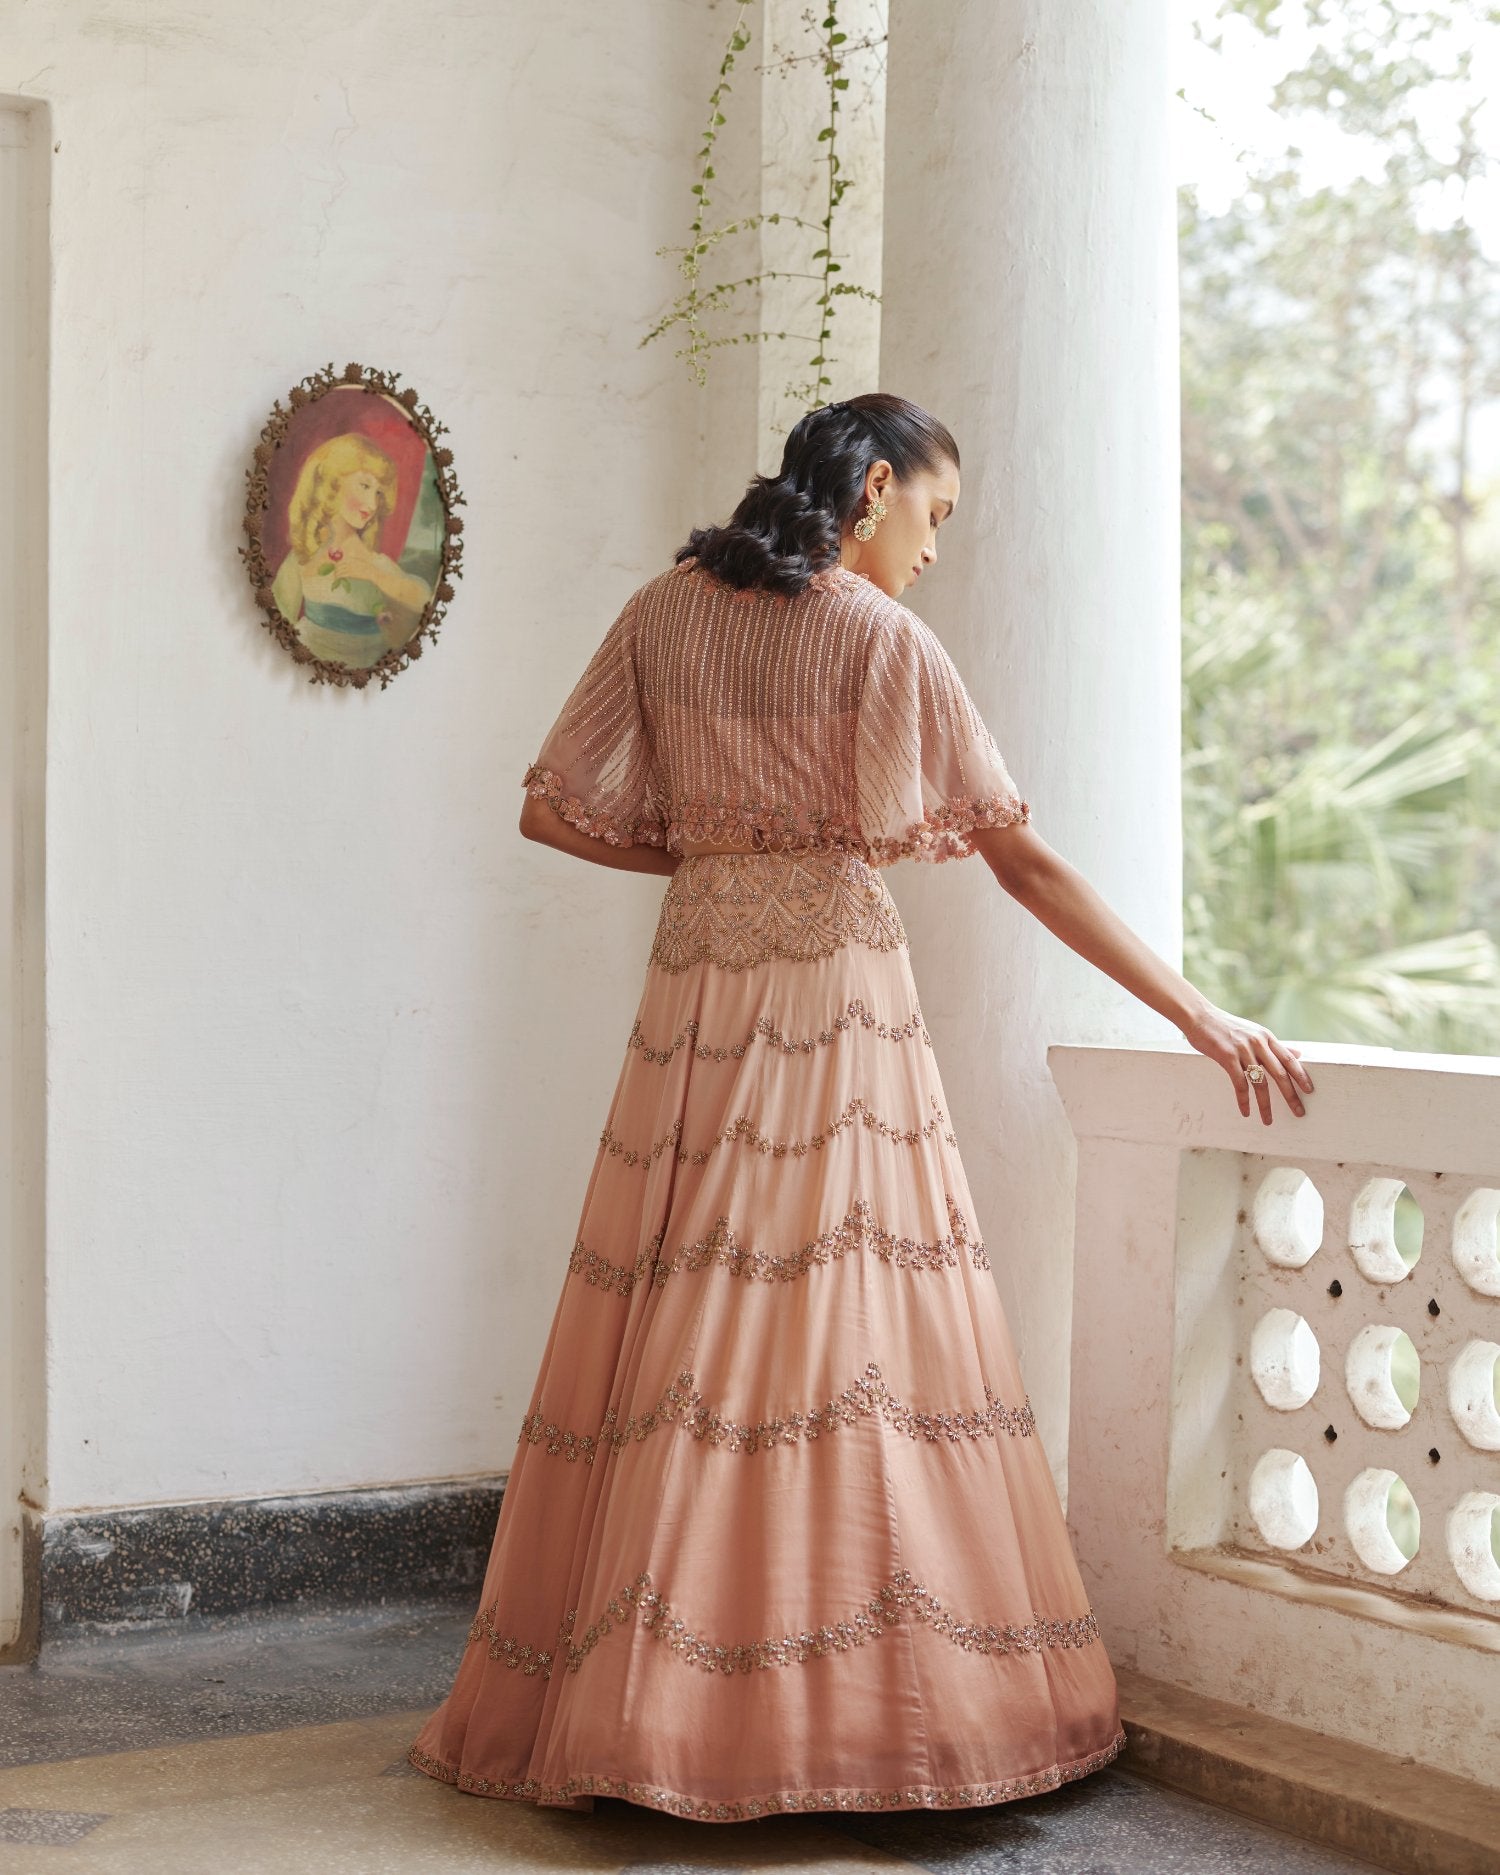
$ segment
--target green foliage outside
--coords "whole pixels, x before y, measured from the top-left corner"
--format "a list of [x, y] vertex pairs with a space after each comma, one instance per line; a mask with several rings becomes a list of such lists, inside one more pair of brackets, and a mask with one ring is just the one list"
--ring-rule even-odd
[[[1185, 971], [1209, 996], [1287, 1037], [1469, 1053], [1500, 1053], [1500, 479], [1474, 471], [1476, 419], [1500, 396], [1500, 282], [1469, 216], [1491, 157], [1478, 140], [1478, 91], [1454, 16], [1495, 31], [1494, 9], [1385, 0], [1308, 0], [1317, 49], [1277, 87], [1276, 109], [1305, 112], [1380, 145], [1382, 174], [1316, 187], [1298, 147], [1252, 162], [1243, 191], [1218, 215], [1203, 213], [1191, 187], [1180, 191], [1183, 501]], [[1284, 21], [1277, 0], [1224, 0], [1204, 38], [1231, 14], [1274, 37]]]

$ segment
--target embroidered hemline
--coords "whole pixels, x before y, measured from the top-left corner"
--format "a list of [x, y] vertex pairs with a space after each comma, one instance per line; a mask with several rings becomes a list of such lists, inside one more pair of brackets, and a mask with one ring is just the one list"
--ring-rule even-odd
[[957, 796], [924, 813], [922, 820], [911, 824], [901, 836], [869, 839], [866, 844], [871, 865], [888, 866], [903, 858], [933, 862], [972, 856], [976, 849], [970, 836], [975, 829], [1006, 826], [1030, 822], [1030, 802], [1004, 793], [978, 797]]
[[[683, 860], [721, 858], [854, 859], [874, 870], [907, 858], [932, 862], [973, 855], [973, 830], [1030, 822], [1031, 804], [1012, 794], [956, 795], [928, 810], [898, 836], [866, 836], [855, 819], [830, 815], [805, 818], [791, 802], [733, 801], [718, 795], [685, 797], [663, 804], [660, 812], [625, 814], [588, 804], [582, 796], [568, 791], [566, 778], [547, 766], [531, 763], [521, 777], [526, 793], [545, 799], [555, 812], [582, 832], [616, 846], [643, 844], [661, 847]], [[749, 854], [683, 853], [684, 839], [696, 845], [734, 842], [755, 847]]]
[[665, 1391], [656, 1407], [619, 1425], [617, 1408], [609, 1407], [597, 1434], [580, 1434], [558, 1427], [539, 1406], [524, 1419], [517, 1443], [545, 1444], [546, 1453], [591, 1466], [601, 1450], [613, 1455], [632, 1443], [639, 1443], [663, 1425], [674, 1424], [700, 1442], [746, 1454], [812, 1441], [861, 1420], [881, 1416], [898, 1432], [930, 1442], [989, 1439], [998, 1431], [1028, 1438], [1035, 1430], [1035, 1415], [1028, 1396], [1021, 1407], [1003, 1405], [985, 1381], [986, 1406], [969, 1411], [920, 1412], [898, 1399], [885, 1383], [879, 1366], [871, 1361], [858, 1378], [825, 1405], [756, 1424], [734, 1422], [704, 1403], [691, 1370], [684, 1370]]
[[[663, 1153], [671, 1153], [678, 1165], [704, 1165], [720, 1145], [745, 1141], [761, 1153], [778, 1158], [800, 1158], [822, 1147], [857, 1122], [898, 1144], [918, 1145], [944, 1126], [945, 1114], [934, 1093], [928, 1093], [935, 1114], [919, 1128], [899, 1128], [873, 1114], [861, 1096], [852, 1096], [840, 1113], [821, 1131], [804, 1140], [776, 1140], [760, 1132], [748, 1115], [741, 1115], [703, 1147], [690, 1152], [680, 1147], [684, 1122], [679, 1115], [661, 1140], [645, 1149], [627, 1147], [606, 1123], [599, 1140], [600, 1150], [620, 1159], [624, 1165], [649, 1172]], [[950, 1128], [941, 1133], [946, 1142], [957, 1149], [959, 1140]]]
[[670, 1044], [657, 1048], [645, 1042], [639, 1016], [635, 1019], [626, 1046], [642, 1051], [644, 1059], [658, 1065], [669, 1065], [678, 1050], [687, 1046], [696, 1059], [721, 1061], [742, 1059], [757, 1038], [785, 1054], [810, 1053], [819, 1046], [826, 1046], [852, 1029], [856, 1021], [868, 1031], [873, 1030], [882, 1040], [901, 1041], [919, 1037], [929, 1049], [934, 1045], [918, 1008], [904, 1023], [890, 1024], [877, 1018], [861, 998], [855, 997], [847, 1003], [843, 1012], [832, 1019], [831, 1027], [799, 1039], [788, 1039], [768, 1015], [760, 1017], [743, 1043], [713, 1046], [700, 1041], [700, 1025], [697, 1017], [689, 1018]]
[[708, 1237], [681, 1246], [668, 1260], [660, 1256], [665, 1231], [654, 1236], [632, 1266], [619, 1265], [588, 1249], [580, 1237], [569, 1258], [569, 1275], [579, 1275], [590, 1284], [628, 1297], [640, 1281], [648, 1280], [660, 1288], [674, 1271], [717, 1265], [746, 1280], [791, 1280], [805, 1275], [816, 1265], [825, 1265], [855, 1250], [868, 1250], [897, 1267], [919, 1268], [958, 1267], [964, 1250], [976, 1270], [991, 1269], [984, 1243], [969, 1236], [968, 1226], [950, 1193], [944, 1193], [950, 1221], [950, 1235], [928, 1242], [899, 1235], [876, 1223], [868, 1199], [857, 1198], [841, 1222], [785, 1256], [746, 1248], [737, 1241], [728, 1217], [721, 1213]]
[[964, 1651], [985, 1655], [1038, 1654], [1045, 1648], [1080, 1648], [1100, 1641], [1098, 1623], [1092, 1609], [1080, 1617], [1046, 1616], [1034, 1610], [1027, 1624], [980, 1624], [959, 1620], [904, 1567], [882, 1583], [855, 1613], [837, 1621], [747, 1643], [714, 1644], [689, 1627], [644, 1569], [607, 1601], [604, 1611], [575, 1642], [576, 1608], [565, 1613], [551, 1651], [499, 1633], [493, 1622], [498, 1602], [477, 1612], [468, 1631], [468, 1645], [486, 1641], [488, 1656], [529, 1677], [549, 1679], [559, 1660], [567, 1673], [577, 1673], [587, 1657], [604, 1638], [639, 1614], [640, 1626], [688, 1666], [727, 1675], [798, 1666], [877, 1641], [909, 1615]]
[[973, 1808], [1045, 1793], [1108, 1765], [1126, 1749], [1126, 1735], [1122, 1726], [1107, 1745], [1092, 1753], [1017, 1778], [959, 1786], [907, 1785], [892, 1787], [841, 1786], [773, 1792], [759, 1798], [705, 1799], [645, 1783], [597, 1774], [581, 1774], [549, 1787], [534, 1779], [492, 1781], [458, 1769], [412, 1745], [406, 1756], [412, 1766], [469, 1794], [561, 1807], [588, 1808], [596, 1797], [616, 1798], [685, 1818], [710, 1822], [740, 1822], [777, 1814]]
[[582, 832], [616, 846], [639, 844], [666, 847], [666, 830], [655, 816], [624, 817], [600, 808], [589, 808], [579, 795], [566, 792], [566, 779], [552, 769], [531, 763], [522, 777], [526, 794], [544, 799], [561, 817]]

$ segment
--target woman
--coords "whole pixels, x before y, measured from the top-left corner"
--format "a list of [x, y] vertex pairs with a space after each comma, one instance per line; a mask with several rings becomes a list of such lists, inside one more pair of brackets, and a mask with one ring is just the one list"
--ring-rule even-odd
[[526, 772], [521, 832], [583, 859], [669, 875], [643, 991], [504, 1499], [484, 1586], [451, 1692], [408, 1750], [410, 1763], [468, 1793], [583, 1809], [602, 1794], [708, 1821], [825, 1810], [979, 1806], [1045, 1790], [1107, 1764], [1123, 1749], [1115, 1680], [1084, 1592], [997, 1293], [914, 986], [904, 928], [879, 869], [902, 857], [936, 861], [979, 853], [1012, 896], [1226, 1067], [1246, 1115], [1253, 1084], [1266, 1122], [1272, 1081], [1299, 1114], [1309, 1080], [1293, 1047], [1212, 1005], [1129, 931], [1029, 826], [1029, 812], [945, 649], [897, 597], [929, 565], [959, 494], [958, 451], [948, 430], [906, 399], [874, 393], [805, 414], [789, 435], [779, 476], [756, 477], [728, 525], [695, 530], [671, 567], [630, 596]]
[[290, 547], [275, 576], [273, 594], [279, 611], [316, 656], [355, 668], [368, 668], [390, 649], [407, 643], [432, 595], [431, 585], [377, 549], [382, 529], [397, 504], [397, 475], [390, 458], [361, 434], [350, 432], [329, 438], [310, 453], [300, 470], [288, 511]]

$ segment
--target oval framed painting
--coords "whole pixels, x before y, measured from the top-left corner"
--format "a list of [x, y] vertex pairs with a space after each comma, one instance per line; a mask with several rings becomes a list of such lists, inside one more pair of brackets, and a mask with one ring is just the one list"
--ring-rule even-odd
[[331, 364], [293, 387], [285, 405], [278, 401], [264, 427], [249, 470], [242, 556], [266, 626], [314, 682], [364, 688], [375, 678], [383, 689], [433, 642], [461, 569], [463, 520], [453, 510], [462, 502], [448, 449], [437, 442], [445, 431], [410, 388], [398, 389], [398, 374], [350, 363], [338, 374]]

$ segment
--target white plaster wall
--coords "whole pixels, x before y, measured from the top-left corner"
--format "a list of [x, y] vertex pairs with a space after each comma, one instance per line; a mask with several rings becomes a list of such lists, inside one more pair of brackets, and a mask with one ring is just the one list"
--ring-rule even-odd
[[829, 120], [828, 82], [821, 57], [809, 56], [822, 44], [821, 15], [797, 0], [763, 0], [761, 60], [769, 67], [759, 81], [762, 119], [760, 263], [768, 275], [760, 289], [761, 324], [770, 336], [759, 345], [761, 441], [758, 462], [762, 473], [778, 473], [787, 433], [819, 395], [819, 371], [831, 381], [821, 388], [821, 401], [831, 402], [880, 388], [879, 373], [885, 126], [885, 88], [888, 0], [846, 0], [840, 12], [843, 89], [833, 142], [845, 191], [833, 213], [833, 262], [841, 269], [832, 283], [852, 290], [833, 294], [824, 366], [816, 365], [822, 310], [814, 303], [821, 288], [820, 226], [829, 209], [828, 143], [816, 139]]
[[[621, 601], [740, 480], [755, 443], [755, 398], [718, 416], [745, 438], [724, 489], [681, 440], [708, 430], [707, 404], [665, 342], [636, 349], [679, 281], [656, 247], [686, 238], [689, 174], [723, 24], [693, 0], [397, 6], [389, 0], [0, 3], [0, 93], [49, 103], [53, 124], [50, 625], [47, 783], [47, 1308], [44, 1508], [103, 1506], [488, 1473], [508, 1464], [638, 994], [662, 880], [574, 863], [519, 838], [522, 768]], [[447, 424], [467, 502], [466, 572], [438, 645], [383, 693], [313, 688], [257, 622], [237, 555], [245, 464], [269, 405], [306, 371], [354, 359], [399, 370]]]
[[[949, 423], [962, 456], [960, 503], [938, 534], [938, 562], [905, 597], [947, 644], [1033, 809], [1033, 825], [1158, 953], [1177, 966], [1181, 952], [1178, 383], [1175, 194], [1169, 160], [1169, 21], [1154, 0], [1024, 0], [935, 8], [916, 0], [891, 0], [885, 180], [882, 388], [912, 397]], [[978, 857], [954, 865], [902, 867], [893, 879], [979, 1215], [1055, 1479], [1066, 1496], [1070, 1351], [1090, 1363], [1098, 1352], [1071, 1332], [1074, 1143], [1045, 1062], [1053, 1041], [1171, 1041], [1179, 1031], [1076, 954], [1004, 894]]]

